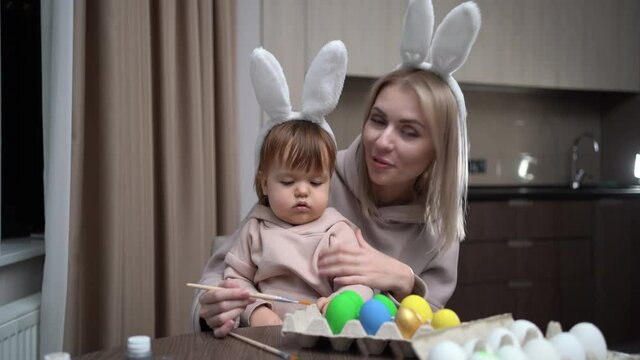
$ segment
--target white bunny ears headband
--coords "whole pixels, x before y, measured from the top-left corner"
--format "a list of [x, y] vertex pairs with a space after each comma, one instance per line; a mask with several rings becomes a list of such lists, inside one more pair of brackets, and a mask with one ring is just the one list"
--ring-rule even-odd
[[328, 43], [319, 51], [309, 68], [304, 81], [302, 96], [302, 109], [299, 113], [292, 111], [288, 86], [281, 66], [275, 57], [269, 52], [262, 48], [255, 48], [251, 56], [250, 75], [258, 103], [269, 116], [269, 120], [264, 124], [259, 133], [256, 145], [255, 158], [257, 167], [259, 161], [261, 149], [265, 138], [273, 127], [287, 121], [294, 120], [306, 120], [317, 124], [323, 129], [330, 134], [335, 144], [335, 137], [324, 116], [333, 111], [339, 100], [342, 90], [346, 74], [347, 62], [347, 52], [343, 42], [336, 40]]
[[464, 64], [480, 29], [481, 19], [480, 12], [477, 5], [471, 1], [460, 4], [449, 12], [438, 27], [432, 40], [434, 21], [434, 12], [431, 0], [410, 0], [404, 19], [401, 52], [402, 62], [400, 67], [409, 68], [418, 68], [435, 72], [449, 85], [458, 103], [460, 121], [463, 126], [466, 119], [466, 107], [461, 89], [452, 74]]

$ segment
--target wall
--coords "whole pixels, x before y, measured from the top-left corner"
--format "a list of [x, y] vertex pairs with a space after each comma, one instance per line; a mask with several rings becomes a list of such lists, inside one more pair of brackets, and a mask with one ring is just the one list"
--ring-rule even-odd
[[38, 257], [0, 267], [0, 294], [0, 306], [5, 305], [19, 299], [41, 291], [43, 271], [44, 255]]
[[[559, 91], [539, 91], [510, 88], [488, 87], [483, 88], [463, 86], [469, 115], [467, 120], [470, 143], [470, 159], [486, 159], [487, 173], [470, 176], [470, 185], [569, 185], [570, 173], [571, 146], [576, 137], [584, 132], [590, 132], [600, 140], [600, 104], [599, 95], [595, 93]], [[364, 113], [364, 104], [367, 93], [373, 79], [350, 77], [346, 80], [344, 92], [338, 107], [328, 118], [336, 134], [339, 147], [345, 148], [361, 130]], [[583, 140], [580, 145], [579, 165], [584, 166], [587, 172], [584, 184], [594, 184], [600, 181], [600, 154], [594, 154], [591, 144]], [[518, 176], [518, 167], [523, 156], [532, 156], [537, 163], [529, 165], [528, 173], [532, 176], [525, 179]]]

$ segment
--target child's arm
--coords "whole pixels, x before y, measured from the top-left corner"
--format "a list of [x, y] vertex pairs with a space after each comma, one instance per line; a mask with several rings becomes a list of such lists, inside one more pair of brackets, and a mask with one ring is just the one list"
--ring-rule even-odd
[[250, 317], [250, 326], [253, 327], [261, 326], [282, 325], [283, 323], [281, 318], [270, 308], [266, 306], [260, 306], [255, 308]]

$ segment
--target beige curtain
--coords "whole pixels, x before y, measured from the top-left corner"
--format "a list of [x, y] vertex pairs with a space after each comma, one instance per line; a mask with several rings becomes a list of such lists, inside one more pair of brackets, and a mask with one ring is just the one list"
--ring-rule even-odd
[[197, 281], [207, 258], [213, 236], [228, 233], [236, 227], [235, 216], [238, 212], [233, 140], [235, 136], [233, 105], [234, 83], [234, 0], [74, 0], [74, 57], [71, 210], [69, 249], [69, 268], [64, 341], [64, 349], [75, 355], [124, 344], [129, 335], [142, 334], [159, 337], [188, 332], [193, 291], [185, 286], [186, 282]]

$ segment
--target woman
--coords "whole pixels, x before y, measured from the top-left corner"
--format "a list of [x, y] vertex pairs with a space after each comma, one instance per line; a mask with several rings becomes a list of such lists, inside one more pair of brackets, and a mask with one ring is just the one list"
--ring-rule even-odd
[[[462, 93], [451, 74], [464, 63], [479, 29], [480, 17], [477, 5], [465, 2], [452, 10], [438, 29], [430, 48], [434, 12], [429, 0], [410, 1], [405, 20], [402, 50], [403, 61], [401, 68], [381, 78], [373, 85], [361, 134], [348, 149], [339, 152], [331, 187], [330, 204], [363, 230], [358, 236], [359, 246], [339, 246], [321, 254], [318, 263], [321, 275], [333, 277], [336, 285], [361, 284], [387, 292], [397, 300], [409, 294], [424, 296], [435, 310], [444, 307], [456, 286], [459, 243], [464, 237], [464, 208], [468, 175], [467, 162], [466, 110]], [[236, 326], [236, 320], [251, 300], [248, 293], [232, 281], [219, 282], [224, 264], [222, 259], [233, 243], [233, 239], [214, 255], [207, 264], [201, 282], [218, 285], [228, 288], [197, 295], [194, 305], [194, 325], [212, 327], [215, 336], [224, 336]], [[433, 57], [432, 62], [424, 62], [428, 53]]]

